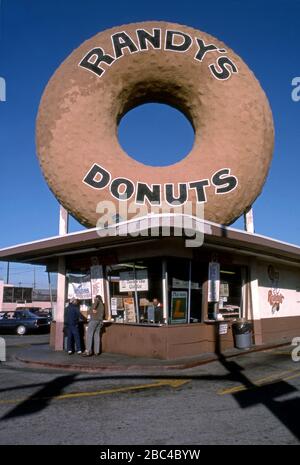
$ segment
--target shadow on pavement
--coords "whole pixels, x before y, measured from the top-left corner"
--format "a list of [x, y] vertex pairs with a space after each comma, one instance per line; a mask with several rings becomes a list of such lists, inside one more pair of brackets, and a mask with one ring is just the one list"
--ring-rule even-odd
[[242, 409], [261, 404], [265, 406], [297, 439], [300, 439], [300, 423], [299, 419], [300, 405], [300, 397], [287, 400], [276, 400], [276, 398], [285, 395], [298, 391], [299, 390], [283, 380], [263, 385], [257, 385], [247, 378], [243, 371], [244, 370], [236, 361], [228, 361], [222, 354], [220, 348], [220, 340], [217, 332], [215, 351], [219, 361], [223, 367], [227, 370], [233, 380], [245, 387], [246, 389], [232, 394]]
[[69, 375], [65, 376], [58, 377], [53, 380], [49, 382], [41, 389], [37, 392], [32, 395], [18, 405], [11, 411], [1, 418], [1, 422], [2, 421], [16, 417], [34, 414], [46, 408], [53, 398], [61, 394], [65, 388], [73, 383], [77, 375]]

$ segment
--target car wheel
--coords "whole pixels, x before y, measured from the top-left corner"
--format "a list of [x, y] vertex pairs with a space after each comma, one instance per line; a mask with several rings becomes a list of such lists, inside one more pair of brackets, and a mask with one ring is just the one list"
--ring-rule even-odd
[[26, 327], [23, 325], [21, 325], [16, 328], [16, 332], [18, 335], [22, 335], [26, 334]]

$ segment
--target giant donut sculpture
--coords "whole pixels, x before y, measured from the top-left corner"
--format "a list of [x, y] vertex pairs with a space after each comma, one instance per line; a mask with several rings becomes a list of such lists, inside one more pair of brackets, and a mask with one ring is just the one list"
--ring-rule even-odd
[[[172, 205], [175, 199], [180, 206], [191, 200], [194, 205], [203, 203], [205, 219], [222, 224], [230, 224], [250, 206], [262, 190], [272, 158], [274, 133], [272, 116], [266, 96], [253, 74], [239, 56], [216, 38], [193, 28], [166, 22], [141, 22], [113, 28], [97, 34], [77, 48], [59, 67], [49, 82], [42, 97], [37, 119], [37, 150], [44, 175], [51, 189], [62, 205], [83, 224], [94, 227], [100, 217], [95, 208], [99, 202], [110, 200], [116, 205], [120, 202], [130, 202], [138, 206], [146, 206], [149, 212], [153, 205]], [[178, 163], [162, 167], [147, 166], [131, 158], [120, 146], [117, 135], [118, 122], [131, 109], [145, 102], [160, 102], [172, 105], [185, 114], [193, 126], [196, 138], [191, 152]]]

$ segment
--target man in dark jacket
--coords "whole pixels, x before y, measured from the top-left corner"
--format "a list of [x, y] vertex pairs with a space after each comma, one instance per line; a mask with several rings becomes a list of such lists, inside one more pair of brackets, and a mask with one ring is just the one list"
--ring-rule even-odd
[[91, 311], [90, 312], [90, 319], [88, 324], [87, 337], [86, 352], [82, 355], [87, 356], [91, 356], [93, 350], [95, 355], [99, 355], [100, 351], [100, 342], [101, 330], [103, 323], [104, 316], [105, 310], [103, 301], [101, 296], [97, 295]]
[[70, 356], [73, 352], [73, 348], [74, 340], [75, 338], [75, 342], [77, 353], [80, 354], [82, 353], [80, 335], [79, 329], [79, 325], [81, 318], [80, 310], [77, 299], [72, 299], [67, 307], [66, 312], [67, 336], [68, 334], [67, 347], [68, 353]]

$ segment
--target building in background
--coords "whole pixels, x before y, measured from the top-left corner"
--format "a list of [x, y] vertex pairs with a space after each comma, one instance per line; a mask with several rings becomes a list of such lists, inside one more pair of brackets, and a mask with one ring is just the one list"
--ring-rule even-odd
[[0, 281], [0, 311], [11, 311], [18, 307], [30, 307], [51, 308], [55, 309], [56, 301], [56, 290], [50, 291], [46, 289], [34, 289], [31, 287], [25, 287], [17, 286], [10, 284], [6, 284], [2, 281]]

